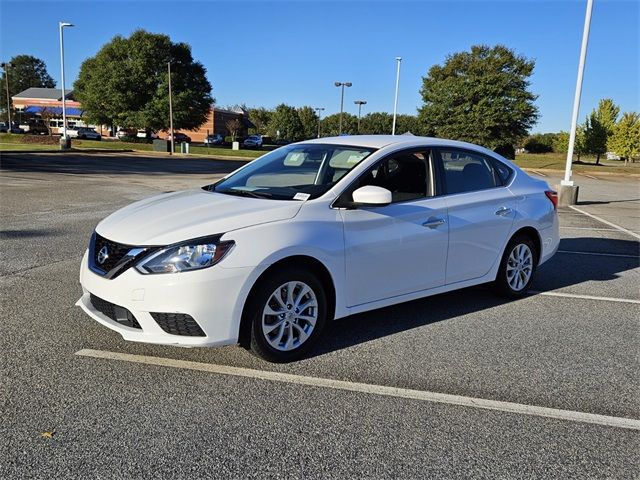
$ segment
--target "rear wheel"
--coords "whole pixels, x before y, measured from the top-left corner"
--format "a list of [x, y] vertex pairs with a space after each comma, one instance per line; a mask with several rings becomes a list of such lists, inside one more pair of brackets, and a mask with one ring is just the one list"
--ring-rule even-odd
[[529, 237], [525, 235], [518, 235], [511, 240], [507, 246], [503, 255], [497, 277], [494, 283], [498, 293], [509, 298], [516, 298], [524, 296], [530, 288], [535, 272], [539, 254], [535, 242]]
[[294, 268], [286, 268], [271, 275], [262, 281], [252, 294], [245, 312], [251, 322], [251, 337], [250, 346], [253, 353], [268, 361], [282, 363], [299, 359], [310, 349], [319, 337], [326, 322], [327, 310], [326, 295], [322, 284], [315, 275], [305, 270]]

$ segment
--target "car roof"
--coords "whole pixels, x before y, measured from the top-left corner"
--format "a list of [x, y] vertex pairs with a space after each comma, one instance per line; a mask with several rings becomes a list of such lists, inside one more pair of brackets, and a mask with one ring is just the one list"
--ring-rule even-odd
[[311, 144], [327, 144], [380, 149], [391, 145], [410, 148], [415, 147], [427, 146], [432, 147], [455, 147], [473, 150], [501, 158], [508, 163], [513, 163], [497, 153], [484, 147], [466, 142], [441, 138], [417, 136], [408, 134], [401, 135], [347, 135], [332, 137], [326, 137], [304, 141], [298, 143]]

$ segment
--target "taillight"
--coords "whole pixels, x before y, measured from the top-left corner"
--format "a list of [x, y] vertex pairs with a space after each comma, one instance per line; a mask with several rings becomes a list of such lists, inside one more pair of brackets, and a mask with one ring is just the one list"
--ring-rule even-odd
[[548, 190], [550, 191], [545, 191], [545, 193], [547, 197], [552, 203], [554, 207], [554, 209], [557, 209], [558, 199], [558, 195], [556, 191], [554, 191]]

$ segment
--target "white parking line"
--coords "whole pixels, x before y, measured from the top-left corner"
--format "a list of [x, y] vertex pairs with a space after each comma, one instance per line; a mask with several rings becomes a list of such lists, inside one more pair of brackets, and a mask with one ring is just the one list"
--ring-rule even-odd
[[569, 298], [592, 300], [605, 301], [623, 303], [640, 304], [640, 300], [632, 299], [609, 297], [605, 297], [586, 295], [557, 292], [545, 291], [540, 291], [530, 290], [530, 293], [539, 295]]
[[572, 205], [568, 206], [575, 211], [592, 218], [603, 223], [612, 227], [620, 231], [628, 234], [640, 240], [640, 235], [633, 232], [620, 226], [610, 222], [602, 218], [587, 212], [576, 207]]
[[326, 388], [370, 394], [432, 402], [534, 416], [636, 430], [640, 430], [640, 420], [528, 405], [432, 392], [322, 378], [220, 365], [173, 359], [88, 349], [81, 349], [75, 355], [97, 358], [192, 370], [227, 375], [315, 387]]
[[613, 257], [632, 258], [636, 259], [640, 256], [637, 255], [619, 254], [591, 252], [576, 251], [558, 250], [557, 253], [575, 254], [584, 255], [606, 256]]
[[541, 172], [535, 170], [531, 170], [531, 172], [535, 174], [543, 177], [547, 177], [547, 175]]
[[609, 228], [600, 228], [582, 227], [562, 226], [561, 225], [560, 229], [571, 230], [578, 230], [599, 231], [618, 231], [617, 229]]

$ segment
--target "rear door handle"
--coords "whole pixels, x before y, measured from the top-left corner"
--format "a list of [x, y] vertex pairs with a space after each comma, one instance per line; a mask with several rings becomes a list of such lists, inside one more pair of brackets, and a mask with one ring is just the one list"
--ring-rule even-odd
[[495, 214], [499, 216], [505, 216], [510, 215], [513, 211], [513, 209], [506, 207], [502, 207], [496, 211]]
[[422, 224], [424, 227], [431, 228], [435, 228], [446, 223], [446, 220], [443, 218], [434, 218], [432, 217]]

